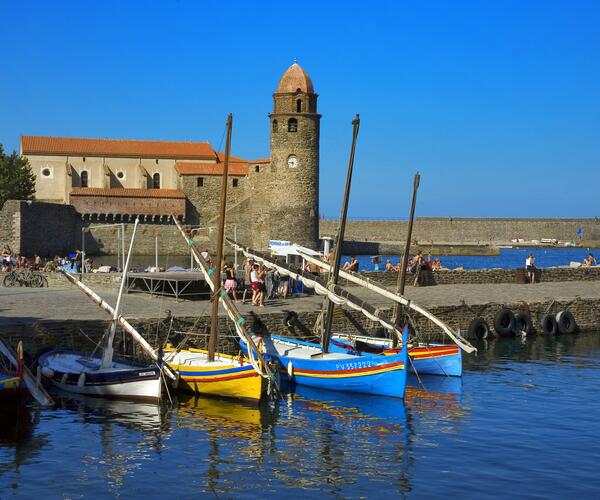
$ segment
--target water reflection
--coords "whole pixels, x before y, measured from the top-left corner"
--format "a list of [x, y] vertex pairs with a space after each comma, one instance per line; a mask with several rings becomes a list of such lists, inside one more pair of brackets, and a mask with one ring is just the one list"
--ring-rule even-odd
[[19, 472], [21, 466], [34, 458], [47, 443], [49, 437], [45, 434], [34, 435], [34, 430], [40, 419], [40, 410], [27, 405], [13, 402], [1, 402], [0, 407], [0, 448], [2, 460], [0, 462], [0, 475], [10, 471]]
[[423, 376], [417, 377], [413, 375], [409, 375], [405, 398], [405, 402], [407, 407], [411, 413], [427, 414], [430, 417], [440, 418], [446, 420], [459, 421], [466, 415], [467, 409], [463, 406], [461, 401], [462, 389], [462, 378], [458, 377]]
[[478, 348], [478, 356], [467, 356], [463, 358], [467, 370], [485, 371], [498, 368], [508, 361], [515, 362], [544, 362], [571, 363], [581, 366], [598, 367], [598, 355], [600, 351], [600, 335], [585, 333], [566, 335], [537, 335], [520, 338], [505, 338], [501, 337], [490, 340], [482, 340], [474, 341], [474, 345]]
[[170, 424], [170, 415], [166, 408], [158, 405], [90, 397], [70, 393], [57, 400], [57, 410], [65, 412], [74, 418], [78, 426], [89, 427], [93, 425], [99, 438], [99, 443], [90, 443], [89, 451], [80, 458], [83, 466], [81, 480], [85, 479], [91, 470], [99, 469], [115, 492], [124, 485], [126, 477], [141, 467], [142, 462], [155, 458], [164, 449], [163, 440], [168, 436]]

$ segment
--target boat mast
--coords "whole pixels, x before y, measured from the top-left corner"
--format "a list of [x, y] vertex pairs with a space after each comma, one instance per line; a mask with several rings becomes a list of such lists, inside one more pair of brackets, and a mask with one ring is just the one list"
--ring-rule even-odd
[[136, 232], [139, 221], [139, 218], [136, 218], [131, 239], [127, 257], [123, 270], [118, 296], [113, 315], [113, 319], [111, 323], [108, 338], [103, 353], [101, 367], [104, 368], [108, 368], [112, 366], [113, 356], [113, 345], [117, 324], [121, 309], [122, 296], [127, 280], [127, 276]]
[[[353, 135], [350, 156], [349, 160], [345, 187], [340, 216], [340, 220], [334, 254], [334, 259], [328, 282], [328, 288], [338, 283], [339, 273], [348, 207], [352, 176], [355, 153], [356, 142], [359, 129], [360, 121], [359, 115], [357, 114], [352, 122], [353, 128]], [[326, 311], [323, 323], [321, 339], [322, 353], [328, 353], [333, 315], [334, 303], [330, 300], [326, 298]]]
[[216, 261], [212, 278], [214, 284], [211, 311], [211, 327], [208, 348], [208, 361], [212, 362], [214, 359], [218, 335], [218, 318], [219, 296], [221, 285], [221, 277], [223, 254], [227, 193], [228, 176], [229, 166], [232, 125], [232, 114], [230, 113], [227, 119], [227, 130], [225, 154], [220, 203], [220, 211], [218, 231], [218, 238], [216, 252]]
[[[396, 293], [401, 296], [404, 295], [408, 257], [410, 252], [415, 209], [418, 189], [420, 182], [420, 174], [418, 171], [414, 177], [413, 190], [406, 241], [404, 254], [401, 259], [401, 268], [397, 283]], [[402, 318], [400, 304], [397, 302], [394, 312], [394, 323], [397, 328], [399, 326]], [[393, 341], [395, 347], [397, 344], [397, 340], [395, 337]]]

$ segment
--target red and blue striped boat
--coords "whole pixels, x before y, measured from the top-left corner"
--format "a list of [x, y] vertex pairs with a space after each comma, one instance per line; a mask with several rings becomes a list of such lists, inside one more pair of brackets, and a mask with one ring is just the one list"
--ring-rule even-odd
[[[259, 339], [257, 344], [262, 346], [264, 356], [271, 361], [277, 360], [280, 365], [280, 372], [294, 383], [298, 385], [330, 390], [403, 398], [405, 393], [407, 366], [407, 350], [403, 349], [394, 353], [366, 353], [350, 351], [324, 353], [319, 344], [273, 335]], [[242, 348], [247, 354], [247, 345], [241, 341]], [[409, 329], [405, 328], [402, 335], [406, 338]]]
[[[409, 344], [408, 348], [409, 364], [409, 370], [420, 375], [432, 375], [462, 377], [462, 351], [456, 344]], [[391, 340], [364, 336], [333, 334], [331, 342], [331, 351], [346, 350], [361, 352], [390, 353], [400, 352], [400, 349], [393, 349]]]

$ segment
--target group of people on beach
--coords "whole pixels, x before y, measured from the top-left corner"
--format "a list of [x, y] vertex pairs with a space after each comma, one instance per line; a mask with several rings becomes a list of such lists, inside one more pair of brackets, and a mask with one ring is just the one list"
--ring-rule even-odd
[[[9, 245], [4, 245], [0, 262], [0, 272], [9, 272], [14, 270], [18, 271], [26, 269], [48, 272], [54, 272], [62, 269], [69, 272], [80, 272], [81, 268], [81, 252], [77, 250], [67, 256], [61, 257], [57, 255], [53, 258], [44, 260], [36, 253], [32, 259], [18, 254], [15, 255]], [[92, 258], [87, 258], [84, 263], [87, 272], [91, 271], [93, 263]]]
[[[434, 271], [444, 269], [441, 260], [437, 257], [433, 259], [429, 253], [426, 259], [420, 249], [413, 257], [408, 260], [407, 265], [407, 271], [410, 273], [414, 273], [418, 270], [427, 269]], [[402, 268], [402, 259], [394, 266], [390, 259], [387, 259], [384, 271], [392, 272], [400, 272]]]

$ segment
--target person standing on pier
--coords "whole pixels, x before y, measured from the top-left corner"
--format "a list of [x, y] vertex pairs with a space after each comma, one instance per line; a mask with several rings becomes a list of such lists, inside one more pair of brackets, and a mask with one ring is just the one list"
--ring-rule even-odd
[[535, 260], [534, 255], [530, 253], [526, 259], [525, 266], [526, 264], [526, 270], [528, 274], [529, 280], [531, 284], [535, 283]]

